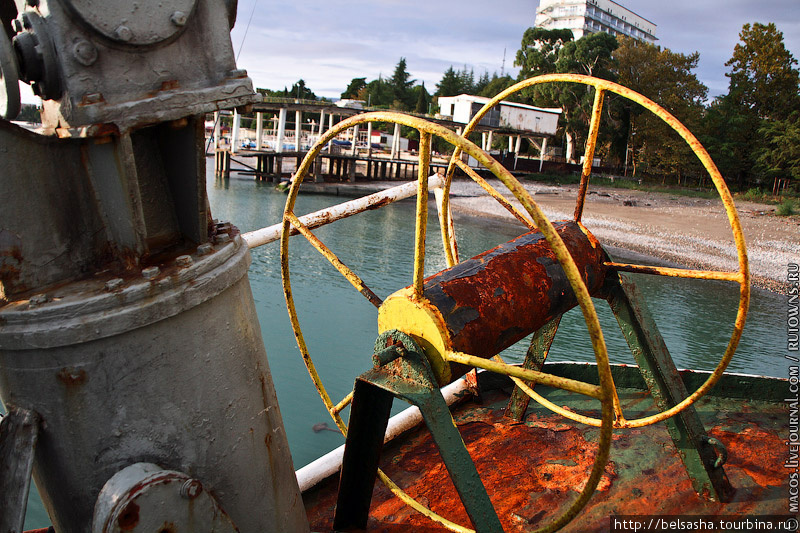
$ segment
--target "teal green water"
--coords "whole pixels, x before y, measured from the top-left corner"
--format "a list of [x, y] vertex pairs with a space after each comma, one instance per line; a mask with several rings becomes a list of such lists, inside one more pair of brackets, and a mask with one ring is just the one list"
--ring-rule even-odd
[[[371, 366], [372, 345], [377, 334], [376, 309], [362, 296], [302, 237], [293, 237], [290, 247], [292, 286], [306, 341], [319, 372], [335, 402], [351, 391], [354, 378]], [[345, 442], [341, 435], [330, 431], [314, 433], [311, 426], [322, 421], [332, 425], [303, 365], [290, 327], [281, 286], [278, 242], [254, 249], [249, 275], [269, 362], [296, 469]], [[729, 340], [738, 299], [737, 287], [726, 283], [641, 276], [635, 278], [679, 368], [713, 369]], [[314, 232], [382, 298], [412, 282], [414, 201], [404, 201], [320, 228]], [[779, 310], [786, 308], [785, 298], [763, 291], [755, 291], [742, 341], [729, 371], [787, 377], [785, 333]], [[207, 186], [212, 213], [216, 219], [232, 221], [243, 233], [279, 222], [287, 195], [250, 179], [217, 180], [210, 171]], [[461, 257], [471, 257], [523, 233], [519, 226], [466, 217], [455, 220]], [[594, 357], [581, 312], [574, 310], [564, 316], [549, 356], [554, 360], [591, 361]], [[633, 363], [630, 352], [604, 300], [596, 303], [613, 363]], [[446, 267], [433, 219], [429, 228], [426, 274], [432, 274]], [[344, 201], [341, 197], [301, 194], [294, 212], [302, 214]], [[26, 529], [50, 524], [35, 494], [30, 504]], [[528, 343], [525, 339], [504, 354], [512, 361], [522, 361]]]

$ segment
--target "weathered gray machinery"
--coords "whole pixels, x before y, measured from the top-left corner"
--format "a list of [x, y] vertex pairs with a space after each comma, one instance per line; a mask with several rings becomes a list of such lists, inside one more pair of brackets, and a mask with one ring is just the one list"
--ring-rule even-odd
[[196, 531], [303, 531], [307, 526], [246, 275], [250, 256], [235, 227], [211, 219], [205, 191], [204, 113], [257, 101], [247, 73], [236, 68], [229, 32], [235, 18], [235, 0], [122, 1], [58, 0], [0, 0], [0, 112], [5, 120], [13, 118], [19, 109], [18, 79], [31, 84], [44, 101], [43, 120], [49, 136], [32, 133], [0, 119], [0, 206], [0, 398], [8, 412], [0, 425], [0, 531], [21, 531], [31, 470], [57, 532], [177, 531], [193, 521]]

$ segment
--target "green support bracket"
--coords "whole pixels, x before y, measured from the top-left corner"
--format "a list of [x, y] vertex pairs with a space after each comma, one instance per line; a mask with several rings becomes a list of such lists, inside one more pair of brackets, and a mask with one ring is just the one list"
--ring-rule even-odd
[[[377, 367], [357, 378], [351, 410], [339, 489], [339, 495], [334, 520], [334, 529], [343, 531], [365, 529], [367, 522], [368, 512], [378, 465], [377, 456], [380, 450], [388, 416], [386, 398], [398, 397], [419, 408], [468, 515], [477, 532], [503, 532], [502, 526], [436, 382], [429, 364], [418, 344], [409, 336], [397, 331], [389, 331], [381, 335], [376, 342], [374, 361]], [[379, 417], [373, 417], [376, 404]], [[394, 354], [388, 353], [393, 349], [398, 351]]]
[[[523, 364], [523, 368], [532, 370], [541, 371], [544, 364], [558, 328], [562, 315], [559, 316], [547, 323], [534, 333]], [[515, 386], [505, 412], [505, 416], [517, 422], [521, 422], [528, 407], [531, 398], [519, 386]], [[532, 382], [527, 382], [526, 385], [533, 387]]]
[[[619, 273], [608, 277], [607, 300], [613, 312], [658, 408], [664, 410], [674, 406], [689, 395], [654, 320], [646, 306], [641, 294], [628, 274]], [[729, 501], [734, 491], [722, 466], [724, 459], [718, 442], [709, 438], [694, 407], [690, 406], [680, 413], [666, 420], [667, 427], [695, 489], [699, 495], [715, 501]]]

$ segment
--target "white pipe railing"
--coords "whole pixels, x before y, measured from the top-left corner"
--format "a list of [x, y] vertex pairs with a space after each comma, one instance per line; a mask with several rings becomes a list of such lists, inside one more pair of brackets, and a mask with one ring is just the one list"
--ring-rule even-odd
[[[300, 221], [310, 230], [364, 211], [385, 205], [413, 196], [417, 193], [418, 182], [414, 181], [360, 198], [343, 203], [299, 217]], [[241, 235], [250, 249], [279, 240], [282, 229], [282, 222], [271, 226], [249, 232]], [[428, 178], [428, 189], [438, 189], [444, 187], [444, 175], [434, 174]], [[292, 234], [297, 234], [296, 230], [292, 227]]]

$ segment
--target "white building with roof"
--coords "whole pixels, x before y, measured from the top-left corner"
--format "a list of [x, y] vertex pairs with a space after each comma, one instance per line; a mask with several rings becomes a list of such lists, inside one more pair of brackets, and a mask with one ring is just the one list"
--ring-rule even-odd
[[[497, 105], [480, 121], [480, 125], [496, 128], [514, 130], [538, 136], [555, 136], [558, 124], [558, 119], [562, 111], [560, 108], [543, 108], [507, 101], [502, 101]], [[462, 94], [454, 97], [439, 97], [438, 102], [441, 116], [466, 125], [472, 118], [491, 99], [472, 95]]]
[[[490, 110], [479, 122], [479, 126], [483, 126], [490, 130], [482, 133], [481, 147], [490, 152], [492, 145], [492, 135], [497, 133], [509, 136], [509, 151], [519, 155], [521, 139], [526, 138], [540, 150], [540, 172], [547, 150], [547, 139], [556, 135], [561, 108], [544, 108], [508, 101], [501, 101]], [[484, 105], [489, 102], [489, 98], [465, 94], [451, 97], [438, 97], [438, 103], [440, 110], [438, 117], [447, 119], [460, 123], [467, 124]], [[468, 164], [473, 167], [478, 166], [477, 162], [469, 156]], [[456, 132], [460, 134], [460, 127]]]
[[601, 32], [605, 32], [615, 36], [624, 35], [652, 44], [657, 40], [656, 35], [657, 25], [612, 0], [540, 0], [536, 12], [535, 27], [546, 29], [571, 29], [576, 40], [588, 34]]

